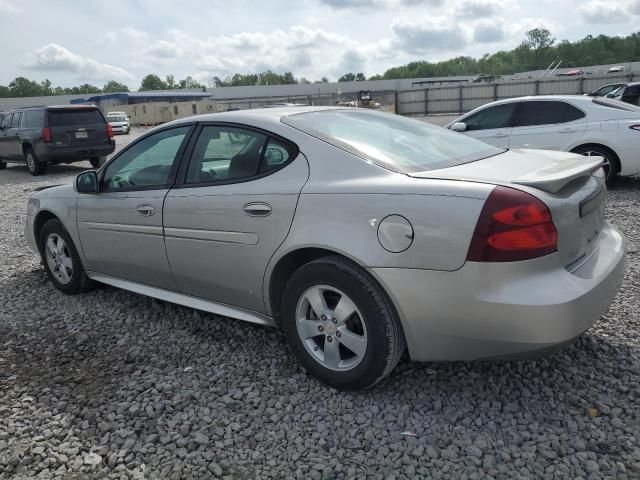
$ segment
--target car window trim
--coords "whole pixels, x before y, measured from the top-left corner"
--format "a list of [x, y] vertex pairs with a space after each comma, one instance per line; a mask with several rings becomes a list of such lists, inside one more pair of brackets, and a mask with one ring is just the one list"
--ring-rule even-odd
[[[170, 188], [176, 182], [177, 174], [185, 156], [186, 147], [191, 141], [196, 124], [195, 122], [172, 125], [153, 130], [133, 141], [110, 159], [98, 170], [100, 193], [112, 193], [171, 189]], [[107, 189], [104, 185], [104, 178], [108, 166], [123, 154], [135, 145], [147, 138], [151, 136], [162, 132], [185, 127], [189, 127], [181, 145], [177, 152], [168, 178], [169, 182], [163, 185], [137, 186], [124, 187], [119, 189]]]
[[[249, 125], [233, 122], [207, 121], [199, 123], [192, 136], [188, 151], [184, 156], [184, 160], [181, 164], [178, 172], [177, 179], [171, 187], [173, 189], [195, 188], [243, 183], [260, 179], [276, 173], [290, 164], [300, 155], [300, 148], [293, 142], [279, 135], [260, 128]], [[203, 129], [209, 126], [234, 128], [252, 131], [264, 135], [266, 138], [263, 147], [257, 171], [259, 173], [261, 164], [267, 145], [271, 138], [277, 140], [290, 147], [290, 158], [277, 168], [272, 170], [249, 177], [236, 179], [191, 183], [187, 183], [186, 180], [189, 165], [193, 159], [192, 155], [197, 141]]]

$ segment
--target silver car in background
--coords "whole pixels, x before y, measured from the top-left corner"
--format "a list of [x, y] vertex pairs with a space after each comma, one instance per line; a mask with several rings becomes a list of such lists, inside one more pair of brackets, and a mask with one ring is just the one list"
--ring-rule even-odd
[[237, 111], [186, 118], [155, 128], [123, 150], [98, 170], [81, 173], [74, 184], [45, 189], [29, 198], [25, 235], [32, 249], [41, 255], [48, 275], [55, 287], [66, 293], [79, 293], [100, 282], [189, 307], [283, 329], [293, 351], [307, 371], [335, 388], [358, 389], [373, 386], [393, 369], [405, 350], [414, 361], [465, 360], [536, 355], [565, 345], [590, 327], [608, 307], [622, 282], [626, 240], [604, 218], [605, 184], [601, 158], [549, 151], [505, 150], [416, 120], [359, 109], [295, 107]]
[[128, 117], [125, 112], [108, 112], [106, 116], [106, 120], [111, 126], [114, 133], [130, 134], [130, 121]]

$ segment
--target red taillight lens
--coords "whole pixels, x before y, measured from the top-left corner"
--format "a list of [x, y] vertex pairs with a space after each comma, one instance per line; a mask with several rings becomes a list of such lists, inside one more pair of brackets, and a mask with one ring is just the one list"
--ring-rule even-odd
[[46, 143], [51, 143], [52, 139], [51, 131], [49, 127], [44, 127], [42, 130], [42, 134], [43, 142]]
[[113, 138], [114, 135], [112, 126], [108, 123], [106, 124], [107, 130], [107, 134], [108, 138]]
[[640, 131], [640, 124], [635, 124], [637, 125], [632, 125], [628, 128], [638, 131]]
[[486, 201], [481, 213], [468, 251], [467, 260], [479, 262], [505, 262], [526, 260], [546, 255], [557, 251], [557, 231], [553, 223], [551, 213], [546, 205], [534, 196], [515, 189], [499, 186], [494, 189]]

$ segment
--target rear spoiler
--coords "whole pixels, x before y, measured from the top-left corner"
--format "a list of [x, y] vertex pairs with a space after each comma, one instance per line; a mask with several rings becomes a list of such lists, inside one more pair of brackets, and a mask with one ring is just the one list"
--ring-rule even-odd
[[572, 181], [580, 177], [589, 176], [602, 167], [603, 157], [595, 156], [582, 156], [571, 161], [574, 165], [563, 164], [561, 169], [555, 168], [540, 169], [530, 173], [523, 177], [511, 181], [511, 183], [535, 188], [552, 193], [557, 193], [566, 185]]

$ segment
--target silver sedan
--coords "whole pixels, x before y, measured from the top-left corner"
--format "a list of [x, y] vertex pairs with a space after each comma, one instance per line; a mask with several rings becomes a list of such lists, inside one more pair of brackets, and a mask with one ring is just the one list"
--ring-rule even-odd
[[289, 107], [201, 115], [162, 125], [129, 145], [97, 171], [82, 172], [73, 185], [49, 188], [33, 194], [28, 203], [26, 239], [41, 258], [54, 287], [68, 294], [82, 293], [98, 282], [197, 309], [282, 329], [295, 355], [308, 372], [338, 389], [369, 388], [391, 372], [406, 350], [413, 361], [467, 360], [538, 355], [568, 343], [591, 326], [609, 306], [620, 285], [624, 270], [625, 240], [604, 218], [605, 185], [601, 158], [549, 151], [504, 150], [416, 120], [366, 110], [311, 107]]

